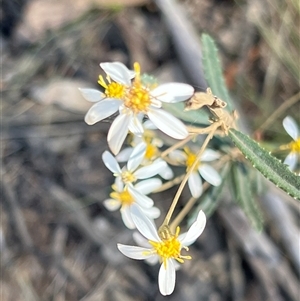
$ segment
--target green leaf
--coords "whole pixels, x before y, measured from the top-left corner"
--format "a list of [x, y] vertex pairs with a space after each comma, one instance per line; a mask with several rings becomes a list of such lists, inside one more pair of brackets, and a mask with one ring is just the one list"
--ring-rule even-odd
[[243, 210], [251, 222], [252, 226], [258, 231], [261, 231], [263, 228], [263, 220], [260, 209], [259, 209], [252, 191], [251, 186], [251, 181], [249, 171], [243, 164], [239, 163], [235, 163], [232, 167], [231, 171], [232, 183], [231, 182], [232, 187], [234, 200], [236, 200]]
[[233, 104], [228, 92], [227, 88], [225, 84], [220, 61], [218, 57], [218, 50], [214, 41], [208, 34], [202, 34], [201, 39], [203, 60], [203, 66], [204, 72], [208, 85], [211, 89], [214, 95], [225, 101], [227, 104], [227, 108], [228, 112], [233, 110]]
[[255, 196], [259, 196], [263, 194], [266, 190], [266, 181], [262, 174], [257, 170], [253, 168], [247, 170], [249, 175], [249, 180], [251, 184], [251, 189], [253, 193]]
[[210, 124], [208, 120], [209, 120], [209, 115], [207, 111], [203, 109], [199, 110], [191, 111], [184, 111], [184, 107], [185, 107], [184, 103], [180, 102], [178, 103], [171, 104], [167, 103], [163, 103], [163, 108], [165, 108], [168, 112], [182, 120], [189, 123], [193, 125], [206, 125]]
[[229, 136], [237, 147], [240, 149], [243, 154], [252, 164], [256, 169], [262, 173], [265, 177], [271, 181], [276, 185], [293, 197], [300, 200], [300, 176], [297, 176], [289, 170], [287, 166], [271, 155], [266, 151], [258, 145], [259, 144], [244, 134], [234, 129], [229, 129]]

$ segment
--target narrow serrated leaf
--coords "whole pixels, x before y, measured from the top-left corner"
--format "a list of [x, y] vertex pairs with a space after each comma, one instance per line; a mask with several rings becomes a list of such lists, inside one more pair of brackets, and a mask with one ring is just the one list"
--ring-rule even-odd
[[214, 95], [225, 101], [227, 105], [226, 109], [231, 112], [233, 108], [233, 104], [224, 81], [221, 64], [218, 55], [218, 50], [214, 41], [208, 34], [202, 34], [201, 39], [203, 59], [203, 66], [204, 72], [208, 85], [211, 89]]
[[251, 222], [252, 226], [258, 231], [261, 231], [263, 228], [263, 220], [261, 212], [257, 205], [256, 200], [251, 189], [251, 183], [250, 176], [246, 167], [239, 163], [235, 163], [232, 167], [231, 171], [232, 175], [233, 197], [238, 203], [245, 213]]
[[297, 176], [289, 170], [287, 166], [271, 155], [266, 151], [258, 145], [259, 144], [244, 134], [234, 129], [229, 129], [229, 136], [235, 144], [241, 151], [245, 157], [249, 160], [256, 169], [262, 173], [264, 177], [271, 181], [277, 186], [283, 190], [296, 199], [300, 200], [300, 176]]
[[262, 174], [257, 170], [255, 169], [251, 169], [249, 170], [248, 170], [250, 182], [251, 182], [251, 188], [254, 195], [259, 196], [265, 191], [266, 187], [266, 181]]

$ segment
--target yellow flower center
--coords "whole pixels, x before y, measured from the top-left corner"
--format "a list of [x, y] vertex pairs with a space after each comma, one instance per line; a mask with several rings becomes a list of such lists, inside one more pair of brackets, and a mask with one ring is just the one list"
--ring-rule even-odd
[[156, 157], [158, 151], [156, 146], [147, 143], [146, 151], [145, 156], [146, 159], [150, 160], [154, 158], [155, 157]]
[[299, 137], [296, 141], [292, 141], [289, 145], [289, 147], [291, 151], [291, 152], [300, 153], [300, 139]]
[[159, 154], [158, 148], [155, 144], [155, 134], [153, 131], [146, 129], [143, 134], [143, 139], [145, 142], [147, 146], [146, 149], [145, 157], [147, 160], [151, 160], [156, 157], [158, 157], [158, 152]]
[[[162, 230], [160, 230], [159, 235], [162, 241], [161, 242], [149, 241], [149, 242], [153, 247], [154, 248], [153, 252], [155, 252], [160, 258], [160, 260], [164, 265], [166, 269], [167, 259], [168, 259], [172, 258], [176, 260], [181, 263], [183, 263], [185, 258], [187, 260], [191, 259], [191, 256], [184, 256], [180, 254], [182, 247], [180, 242], [178, 239], [180, 229], [181, 228], [177, 227], [175, 235], [171, 234], [169, 229], [168, 226], [164, 226]], [[188, 247], [184, 247], [185, 248], [188, 252]]]
[[[187, 156], [186, 162], [185, 163], [187, 167], [187, 171], [191, 168], [197, 158], [196, 154], [191, 151], [188, 147], [185, 147], [184, 150]], [[197, 170], [200, 165], [200, 161], [199, 160], [194, 168], [194, 170]]]
[[121, 202], [122, 206], [130, 206], [133, 202], [134, 204], [134, 200], [133, 198], [127, 189], [126, 187], [122, 192], [119, 192], [115, 191], [110, 194], [110, 197]]
[[151, 104], [151, 99], [149, 91], [150, 89], [149, 87], [145, 87], [142, 82], [140, 72], [140, 66], [138, 62], [134, 62], [135, 77], [130, 87], [124, 85], [116, 82], [112, 82], [109, 76], [106, 77], [107, 83], [100, 74], [98, 82], [105, 90], [104, 94], [108, 98], [115, 98], [124, 100], [124, 105], [135, 113], [135, 114], [140, 113], [147, 113], [148, 108]]
[[114, 98], [121, 99], [124, 97], [125, 93], [125, 86], [119, 83], [115, 82], [111, 82], [110, 78], [108, 75], [107, 78], [108, 83], [106, 83], [101, 75], [100, 74], [98, 82], [104, 89], [105, 87], [105, 91], [104, 93], [107, 98]]
[[134, 69], [136, 74], [131, 86], [126, 92], [125, 96], [124, 97], [124, 105], [128, 108], [132, 110], [135, 114], [142, 112], [142, 113], [146, 113], [151, 103], [150, 95], [149, 93], [149, 89], [145, 88], [142, 83], [141, 81], [140, 74], [140, 66], [138, 62], [134, 63]]
[[133, 183], [137, 181], [137, 179], [135, 175], [129, 171], [123, 171], [121, 177], [122, 177], [122, 181], [126, 184]]

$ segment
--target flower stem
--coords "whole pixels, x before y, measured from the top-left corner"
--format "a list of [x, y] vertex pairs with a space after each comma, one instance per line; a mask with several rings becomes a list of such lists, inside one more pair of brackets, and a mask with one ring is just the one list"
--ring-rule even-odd
[[192, 134], [194, 135], [190, 135], [184, 139], [173, 145], [167, 149], [165, 151], [161, 153], [160, 157], [163, 158], [165, 157], [174, 150], [175, 150], [183, 145], [184, 145], [194, 137], [196, 135]]
[[193, 164], [187, 172], [187, 173], [181, 183], [174, 198], [169, 210], [161, 227], [166, 226], [164, 225], [169, 225], [170, 220], [174, 211], [180, 196], [185, 185], [190, 175], [193, 171], [197, 164], [206, 147], [213, 136], [215, 132], [220, 125], [220, 122], [216, 122], [210, 126], [211, 130], [204, 142], [197, 155], [196, 159]]
[[213, 124], [205, 128], [192, 127], [188, 126], [187, 127], [188, 130], [190, 134], [188, 137], [178, 142], [167, 149], [163, 152], [161, 153], [160, 157], [163, 158], [167, 156], [168, 154], [184, 145], [191, 140], [197, 135], [202, 134], [206, 134], [210, 132], [211, 132], [212, 127], [216, 131], [215, 127], [215, 123], [213, 123]]
[[163, 191], [164, 191], [174, 186], [175, 185], [179, 184], [184, 178], [185, 175], [181, 175], [165, 183], [156, 190], [152, 192], [155, 193], [157, 193]]
[[[171, 232], [174, 232], [176, 228], [184, 218], [190, 211], [193, 206], [198, 199], [198, 198], [191, 197], [188, 201], [184, 207], [172, 222], [171, 221], [170, 228]], [[210, 185], [206, 182], [203, 185], [203, 191], [204, 191], [209, 188]]]

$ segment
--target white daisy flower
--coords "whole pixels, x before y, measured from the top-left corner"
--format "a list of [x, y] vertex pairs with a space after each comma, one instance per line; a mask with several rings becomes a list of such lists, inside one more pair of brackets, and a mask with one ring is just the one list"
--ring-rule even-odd
[[152, 248], [125, 245], [121, 244], [117, 245], [118, 249], [126, 256], [133, 259], [142, 260], [148, 260], [156, 257], [161, 263], [158, 278], [159, 289], [162, 295], [170, 295], [174, 290], [176, 278], [176, 269], [175, 267], [177, 263], [184, 263], [184, 260], [192, 259], [191, 257], [182, 255], [180, 250], [184, 249], [188, 251], [188, 246], [195, 242], [198, 237], [200, 236], [204, 229], [206, 224], [206, 218], [204, 212], [200, 211], [195, 222], [194, 222], [186, 233], [180, 234], [180, 228], [177, 226], [176, 233], [172, 233], [167, 226], [161, 231], [157, 230], [152, 220], [148, 219], [137, 206], [132, 206], [132, 219], [137, 229], [148, 241]]
[[298, 158], [300, 157], [300, 134], [299, 129], [295, 121], [292, 117], [288, 116], [284, 118], [283, 122], [283, 126], [287, 133], [295, 140], [286, 145], [282, 146], [281, 145], [281, 149], [286, 149], [290, 150], [290, 152], [284, 161], [284, 164], [287, 164], [292, 172], [296, 167]]
[[162, 184], [159, 179], [152, 179], [148, 181], [146, 185], [142, 182], [135, 185], [134, 187], [130, 185], [126, 186], [125, 187], [123, 182], [118, 177], [112, 187], [114, 191], [110, 194], [110, 198], [104, 201], [104, 206], [110, 211], [115, 211], [119, 209], [121, 213], [122, 219], [126, 227], [130, 229], [134, 229], [135, 225], [132, 220], [130, 211], [133, 204], [137, 204], [144, 213], [147, 216], [152, 219], [157, 219], [160, 215], [160, 210], [156, 207], [153, 206], [153, 200], [145, 195], [159, 188]]
[[[140, 232], [135, 231], [133, 234], [133, 238], [137, 245], [144, 248], [152, 248], [152, 246], [149, 242], [144, 236], [140, 234]], [[157, 256], [153, 256], [145, 259], [145, 262], [152, 266], [158, 263], [159, 263], [159, 257]], [[175, 261], [173, 261], [174, 266], [176, 271], [180, 269], [181, 268], [181, 264], [179, 262]]]
[[[209, 183], [214, 186], [218, 186], [222, 183], [222, 179], [219, 174], [214, 168], [207, 164], [202, 162], [209, 162], [215, 160], [219, 158], [219, 153], [209, 149], [206, 149], [203, 153], [200, 159], [195, 168], [188, 179], [188, 185], [192, 195], [194, 198], [198, 198], [202, 193], [203, 190], [202, 185], [202, 181], [200, 175]], [[192, 152], [188, 147], [184, 147], [184, 152], [179, 150], [172, 151], [169, 155], [170, 159], [178, 163], [183, 164], [187, 167], [187, 172], [193, 164], [196, 159], [196, 153]]]
[[96, 102], [90, 109], [85, 116], [85, 120], [87, 124], [91, 125], [104, 119], [119, 111], [119, 115], [114, 121], [111, 126], [107, 136], [108, 144], [114, 155], [119, 152], [129, 130], [136, 135], [140, 135], [144, 132], [141, 122], [141, 116], [147, 115], [157, 128], [175, 139], [183, 139], [188, 136], [188, 132], [184, 124], [178, 119], [169, 113], [161, 109], [162, 102], [173, 103], [183, 101], [189, 98], [193, 95], [194, 91], [193, 87], [187, 84], [181, 83], [171, 83], [163, 84], [153, 89], [151, 85], [148, 87], [142, 84], [140, 73], [140, 64], [134, 63], [134, 79], [132, 82], [133, 74], [126, 66], [121, 63], [101, 63], [100, 65], [107, 75], [107, 84], [100, 75], [99, 84], [105, 88], [105, 93], [92, 89], [80, 89], [84, 97], [89, 101]]
[[132, 152], [125, 167], [121, 169], [115, 157], [110, 153], [106, 151], [102, 154], [102, 158], [104, 163], [108, 169], [112, 172], [115, 177], [120, 177], [125, 185], [132, 185], [138, 180], [143, 180], [148, 179], [162, 171], [166, 166], [166, 162], [158, 160], [153, 161], [152, 164], [145, 166], [139, 168], [144, 158], [146, 150], [146, 143], [141, 143], [135, 147]]

